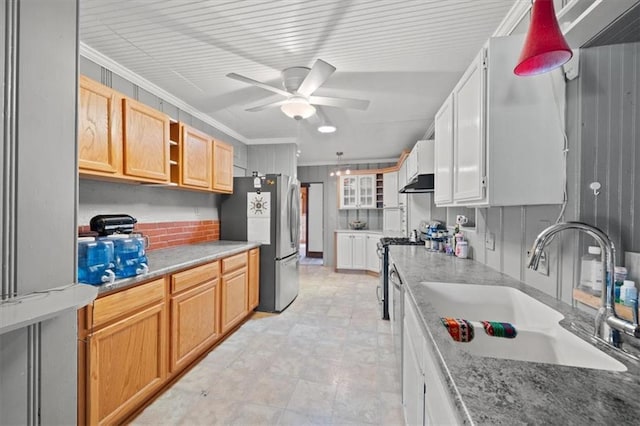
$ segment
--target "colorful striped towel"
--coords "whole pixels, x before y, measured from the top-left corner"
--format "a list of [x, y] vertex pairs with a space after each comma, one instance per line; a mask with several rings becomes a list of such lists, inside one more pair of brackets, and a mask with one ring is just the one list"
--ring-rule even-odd
[[449, 317], [445, 317], [441, 319], [442, 324], [446, 327], [449, 333], [454, 340], [460, 342], [470, 342], [474, 337], [474, 327], [469, 321], [462, 319], [457, 319]]
[[506, 322], [486, 321], [481, 321], [483, 327], [485, 331], [488, 335], [496, 337], [513, 338], [517, 337], [517, 332], [515, 328], [512, 324]]

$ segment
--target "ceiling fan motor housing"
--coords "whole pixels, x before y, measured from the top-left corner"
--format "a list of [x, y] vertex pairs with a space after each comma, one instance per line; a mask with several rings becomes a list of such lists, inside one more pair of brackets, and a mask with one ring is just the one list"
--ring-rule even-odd
[[282, 82], [283, 86], [287, 91], [291, 93], [295, 93], [298, 89], [310, 70], [309, 68], [305, 67], [292, 67], [285, 69], [281, 72], [282, 78]]

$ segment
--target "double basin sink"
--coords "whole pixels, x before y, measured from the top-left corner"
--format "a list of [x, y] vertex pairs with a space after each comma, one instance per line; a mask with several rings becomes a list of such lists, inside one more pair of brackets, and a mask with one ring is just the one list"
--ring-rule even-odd
[[428, 293], [428, 299], [440, 317], [451, 317], [473, 321], [497, 321], [512, 323], [518, 332], [516, 338], [504, 338], [489, 336], [481, 329], [476, 329], [474, 339], [469, 342], [454, 342], [463, 349], [474, 355], [490, 357], [614, 371], [627, 371], [625, 365], [562, 327], [559, 323], [564, 317], [561, 313], [517, 289], [511, 287], [464, 284], [422, 282]]

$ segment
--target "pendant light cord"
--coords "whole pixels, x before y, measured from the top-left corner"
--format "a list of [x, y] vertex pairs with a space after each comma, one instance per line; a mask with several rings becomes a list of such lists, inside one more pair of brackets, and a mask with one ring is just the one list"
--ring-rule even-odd
[[[562, 165], [563, 181], [562, 185], [563, 191], [563, 200], [559, 214], [555, 222], [557, 224], [563, 219], [568, 203], [568, 189], [567, 166], [568, 154], [569, 150], [568, 145], [568, 137], [565, 129], [563, 117], [563, 111], [561, 107], [557, 91], [553, 80], [554, 76], [553, 72], [548, 73], [548, 74], [551, 87], [558, 116], [558, 125], [563, 137], [562, 156]], [[564, 73], [562, 77], [564, 81]]]

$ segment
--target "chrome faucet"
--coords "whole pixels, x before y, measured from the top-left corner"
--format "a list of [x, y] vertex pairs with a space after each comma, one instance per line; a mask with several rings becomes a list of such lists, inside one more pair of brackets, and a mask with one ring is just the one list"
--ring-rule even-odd
[[616, 347], [620, 347], [620, 338], [619, 333], [621, 332], [640, 339], [640, 327], [638, 323], [638, 311], [634, 308], [633, 323], [617, 316], [615, 310], [615, 287], [614, 283], [615, 249], [611, 240], [604, 232], [597, 228], [581, 222], [562, 222], [550, 226], [539, 234], [533, 244], [527, 264], [528, 268], [536, 270], [543, 252], [543, 248], [549, 243], [554, 235], [566, 229], [573, 229], [587, 233], [597, 241], [601, 248], [601, 258], [604, 266], [602, 281], [604, 285], [601, 296], [601, 303], [595, 319], [595, 336]]

